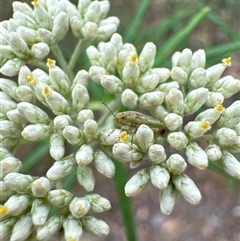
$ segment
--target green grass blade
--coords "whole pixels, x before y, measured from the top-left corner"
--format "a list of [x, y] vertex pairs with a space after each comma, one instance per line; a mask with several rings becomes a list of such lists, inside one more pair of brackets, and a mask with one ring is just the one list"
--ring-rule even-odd
[[158, 53], [155, 60], [155, 65], [162, 65], [168, 56], [175, 51], [175, 50], [180, 44], [180, 43], [184, 41], [188, 36], [196, 27], [204, 17], [206, 14], [210, 9], [207, 7], [204, 8], [198, 12], [198, 14], [193, 17], [189, 21], [185, 28], [180, 29], [176, 34], [162, 45], [161, 44], [161, 48], [159, 48]]
[[126, 171], [124, 166], [121, 162], [117, 161], [115, 161], [116, 171], [114, 178], [116, 186], [118, 197], [119, 204], [123, 219], [126, 231], [127, 239], [129, 241], [137, 241], [136, 233], [136, 229], [134, 223], [133, 213], [130, 198], [126, 197], [124, 190], [124, 187], [127, 181], [127, 176]]
[[134, 17], [131, 21], [128, 28], [127, 29], [123, 35], [124, 37], [124, 41], [127, 42], [134, 42], [134, 39], [136, 39], [138, 35], [140, 26], [145, 15], [151, 2], [151, 0], [143, 0], [139, 6], [138, 5], [138, 9], [136, 13], [134, 13]]

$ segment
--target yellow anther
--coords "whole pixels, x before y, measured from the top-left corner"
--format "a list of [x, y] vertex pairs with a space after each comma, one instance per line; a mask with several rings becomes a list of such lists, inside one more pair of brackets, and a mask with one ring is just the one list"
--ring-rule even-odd
[[27, 76], [27, 80], [31, 85], [36, 86], [38, 83], [36, 79], [31, 76]]
[[39, 1], [38, 0], [34, 0], [30, 3], [36, 8], [40, 7], [39, 6]]
[[42, 95], [43, 93], [43, 96], [47, 97], [51, 95], [52, 91], [49, 87], [45, 87], [43, 90]]
[[68, 238], [67, 241], [76, 241], [76, 239], [72, 237], [70, 238]]
[[226, 109], [220, 104], [218, 105], [214, 108], [216, 112], [220, 113], [220, 114]]
[[230, 67], [231, 65], [231, 57], [227, 57], [229, 58], [224, 58], [222, 61], [223, 65], [226, 67]]
[[82, 205], [80, 204], [75, 205], [77, 206], [77, 210], [80, 212], [82, 212], [84, 209]]
[[202, 120], [201, 125], [202, 130], [206, 130], [206, 131], [211, 129], [211, 126], [209, 122], [207, 121], [203, 121]]
[[56, 61], [49, 58], [47, 60], [47, 66], [50, 68], [56, 67], [55, 66]]
[[0, 216], [4, 216], [7, 212], [7, 207], [5, 206], [0, 205]]
[[124, 143], [128, 142], [129, 140], [129, 134], [128, 136], [127, 132], [123, 131], [125, 132], [121, 132], [120, 135], [120, 141]]
[[138, 60], [137, 56], [138, 55], [134, 54], [132, 55], [130, 60], [131, 64], [136, 64]]

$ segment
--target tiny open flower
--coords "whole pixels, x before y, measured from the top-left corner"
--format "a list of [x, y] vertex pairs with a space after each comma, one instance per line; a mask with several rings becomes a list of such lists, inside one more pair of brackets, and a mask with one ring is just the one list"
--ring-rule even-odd
[[69, 206], [69, 209], [72, 215], [77, 218], [83, 217], [85, 215], [89, 212], [91, 206], [90, 205], [89, 201], [85, 198], [82, 198], [74, 197]]
[[201, 194], [199, 190], [193, 181], [185, 174], [180, 174], [182, 175], [173, 176], [172, 179], [173, 183], [175, 187], [183, 196], [188, 202], [194, 205], [198, 204], [201, 200]]
[[171, 71], [171, 77], [173, 81], [177, 81], [179, 84], [180, 85], [184, 85], [187, 81], [188, 77], [187, 74], [182, 68], [178, 67], [174, 67]]
[[72, 193], [63, 189], [58, 189], [54, 190], [51, 190], [48, 194], [48, 199], [54, 206], [59, 207], [65, 207], [69, 205], [73, 198], [74, 197]]
[[138, 146], [134, 144], [128, 145], [130, 144], [124, 143], [117, 143], [113, 145], [113, 147], [112, 151], [114, 156], [120, 160], [120, 161], [125, 162], [137, 161], [142, 159], [143, 155], [140, 151]]
[[148, 150], [148, 157], [151, 159], [149, 160], [155, 164], [159, 164], [165, 161], [166, 159], [166, 155], [165, 150], [163, 146], [159, 144], [153, 144], [153, 146], [152, 144]]
[[167, 159], [166, 164], [168, 169], [170, 173], [175, 174], [173, 175], [181, 174], [186, 169], [187, 165], [186, 161], [183, 158], [183, 157], [178, 154], [173, 154]]
[[[30, 206], [31, 202], [31, 197], [27, 195], [23, 195], [15, 194], [10, 197], [1, 209], [2, 211], [2, 215], [0, 215], [0, 216], [4, 215], [17, 216], [19, 215]], [[4, 208], [6, 210], [3, 212]]]
[[61, 179], [69, 174], [73, 171], [76, 166], [76, 163], [74, 158], [73, 155], [71, 155], [59, 160], [54, 162], [54, 163], [47, 172], [47, 174], [46, 175], [49, 180], [56, 180]]
[[164, 122], [166, 126], [169, 130], [174, 131], [178, 129], [183, 123], [183, 118], [180, 116], [174, 113], [170, 113], [164, 118]]
[[199, 169], [206, 169], [208, 165], [208, 157], [205, 151], [195, 142], [192, 143], [191, 143], [186, 147], [186, 151], [187, 161], [192, 165]]
[[104, 152], [100, 151], [95, 151], [94, 156], [94, 164], [98, 172], [105, 176], [109, 178], [112, 178], [114, 176], [115, 172], [115, 166], [113, 162]]
[[102, 75], [101, 80], [101, 84], [108, 92], [112, 94], [116, 94], [122, 91], [122, 81], [120, 79], [113, 75]]
[[161, 105], [164, 99], [164, 94], [162, 92], [158, 91], [152, 91], [154, 92], [149, 92], [144, 94], [140, 96], [139, 101], [139, 106], [142, 108], [146, 108], [146, 109]]
[[38, 197], [45, 197], [50, 190], [51, 188], [50, 182], [47, 178], [43, 177], [41, 177], [37, 179], [31, 184], [31, 189], [33, 196]]
[[156, 187], [161, 190], [163, 190], [167, 188], [169, 180], [170, 180], [170, 175], [166, 169], [165, 168], [158, 165], [153, 165], [150, 169], [150, 173], [151, 183]]
[[109, 233], [110, 229], [108, 225], [102, 220], [101, 220], [89, 215], [85, 215], [81, 220], [83, 225], [84, 230], [89, 233], [96, 236], [103, 237], [107, 236]]
[[198, 68], [194, 69], [189, 78], [189, 85], [190, 89], [196, 89], [200, 87], [203, 87], [205, 85], [206, 79], [206, 71], [202, 68]]
[[133, 176], [131, 178], [126, 184], [125, 187], [125, 192], [126, 196], [130, 197], [139, 195], [142, 191], [143, 189], [147, 187], [147, 186], [150, 181], [150, 177], [149, 170], [145, 168], [139, 171]]
[[75, 159], [78, 165], [81, 166], [85, 166], [89, 164], [93, 161], [93, 156], [94, 152], [93, 148], [89, 145], [83, 144], [85, 145], [81, 145], [81, 146], [77, 152], [76, 151]]
[[189, 121], [185, 127], [184, 126], [184, 131], [186, 135], [191, 137], [193, 138], [197, 138], [203, 136], [207, 131], [211, 129], [211, 126], [209, 122], [207, 121]]
[[189, 115], [194, 113], [195, 112], [206, 102], [208, 95], [208, 89], [206, 88], [197, 88], [199, 89], [192, 90], [187, 96], [184, 101], [185, 105], [185, 109], [184, 111], [185, 115]]
[[143, 152], [146, 152], [150, 146], [154, 143], [154, 133], [151, 128], [150, 128], [146, 125], [143, 124], [139, 126], [135, 135], [136, 141], [137, 141], [139, 146]]
[[65, 149], [64, 138], [61, 133], [56, 132], [51, 135], [49, 141], [50, 146], [49, 151], [50, 155], [56, 160], [60, 160], [64, 155], [65, 153]]
[[92, 120], [94, 119], [94, 115], [92, 110], [88, 109], [84, 109], [80, 111], [79, 112], [77, 116], [77, 120], [82, 124], [86, 121], [88, 120]]
[[80, 241], [82, 236], [83, 231], [82, 226], [81, 220], [77, 219], [71, 215], [69, 215], [64, 219], [63, 223], [64, 235], [66, 241]]
[[43, 241], [49, 239], [53, 235], [59, 231], [62, 226], [64, 218], [66, 218], [62, 215], [56, 215], [51, 217], [50, 217], [46, 223], [42, 225], [37, 228], [37, 239], [41, 241]]
[[218, 143], [223, 147], [231, 146], [236, 140], [237, 139], [237, 135], [235, 131], [229, 128], [223, 128], [225, 127], [218, 129], [215, 133], [215, 137]]
[[58, 115], [60, 116], [56, 116], [53, 121], [54, 127], [54, 128], [62, 130], [67, 126], [71, 124], [72, 124], [73, 121], [72, 120], [70, 116], [68, 115]]
[[111, 208], [111, 204], [110, 203], [108, 199], [107, 201], [107, 199], [103, 197], [98, 194], [89, 194], [91, 195], [86, 195], [85, 198], [87, 198], [89, 201], [91, 205], [91, 211], [96, 212], [94, 213], [98, 213], [109, 210]]
[[208, 158], [210, 161], [214, 161], [218, 160], [222, 157], [222, 153], [221, 149], [218, 145], [214, 144], [211, 144], [210, 146], [209, 144], [205, 150], [206, 154], [207, 154]]
[[82, 186], [83, 186], [85, 190], [89, 192], [92, 191], [93, 191], [95, 184], [95, 178], [92, 169], [90, 165], [86, 165], [88, 166], [78, 166], [77, 169], [77, 175], [78, 183]]
[[38, 198], [40, 199], [34, 199], [32, 203], [31, 213], [32, 215], [32, 221], [34, 225], [39, 226], [45, 224], [45, 223], [47, 220], [50, 209], [50, 205], [49, 204], [46, 200], [42, 199]]
[[184, 133], [182, 132], [173, 132], [168, 135], [167, 140], [171, 147], [177, 150], [181, 150], [185, 148], [186, 147], [188, 143], [188, 139]]
[[227, 151], [223, 151], [223, 155], [221, 159], [220, 158], [219, 163], [222, 167], [225, 172], [231, 176], [236, 178], [239, 179], [240, 179], [240, 163], [232, 154]]
[[172, 213], [174, 207], [178, 196], [178, 192], [171, 183], [169, 183], [165, 190], [160, 191], [159, 196], [160, 208], [161, 212], [165, 215], [168, 215]]
[[183, 95], [181, 91], [177, 89], [173, 88], [172, 88], [166, 96], [165, 99], [167, 110], [169, 110], [171, 112], [181, 115], [184, 113], [184, 104]]
[[126, 89], [122, 92], [121, 97], [122, 104], [124, 105], [124, 106], [129, 108], [132, 109], [136, 107], [137, 107], [138, 101], [138, 95], [130, 89]]

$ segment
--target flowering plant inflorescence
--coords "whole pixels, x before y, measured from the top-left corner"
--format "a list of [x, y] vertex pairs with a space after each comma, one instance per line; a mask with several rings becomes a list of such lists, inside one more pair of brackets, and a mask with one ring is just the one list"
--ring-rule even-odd
[[[191, 204], [198, 204], [201, 199], [201, 193], [191, 178], [184, 173], [188, 164], [200, 169], [207, 169], [209, 161], [218, 162], [226, 173], [240, 180], [240, 163], [233, 154], [240, 152], [240, 100], [235, 101], [225, 108], [224, 101], [232, 96], [240, 90], [240, 81], [229, 75], [221, 77], [225, 69], [232, 64], [229, 56], [220, 63], [205, 69], [206, 58], [204, 49], [193, 52], [189, 49], [174, 53], [172, 57], [172, 68], [153, 67], [156, 53], [156, 46], [148, 41], [139, 54], [133, 44], [123, 42], [121, 35], [115, 33], [119, 24], [118, 17], [106, 17], [109, 10], [109, 1], [80, 0], [77, 7], [67, 0], [34, 0], [31, 6], [17, 1], [13, 3], [13, 18], [2, 22], [0, 26], [0, 50], [1, 72], [6, 78], [0, 78], [0, 117], [0, 137], [1, 141], [0, 156], [0, 218], [1, 240], [46, 240], [57, 232], [68, 241], [80, 240], [83, 230], [97, 236], [106, 236], [109, 232], [109, 227], [105, 222], [95, 217], [93, 213], [99, 213], [112, 208], [109, 200], [95, 193], [79, 197], [62, 187], [63, 178], [76, 171], [78, 183], [88, 192], [93, 192], [96, 181], [93, 172], [93, 168], [108, 178], [112, 178], [116, 172], [113, 158], [124, 163], [129, 163], [130, 168], [140, 168], [125, 185], [125, 195], [136, 196], [151, 182], [159, 191], [160, 208], [163, 214], [171, 214], [179, 193]], [[30, 142], [47, 139], [49, 143], [49, 151], [53, 164], [44, 176], [34, 176], [20, 172], [24, 163], [13, 155], [23, 139]], [[89, 81], [93, 81], [114, 97], [107, 105], [114, 114], [120, 107], [130, 110], [112, 116], [103, 104], [92, 102], [90, 98], [96, 94], [89, 89]], [[97, 47], [91, 46], [87, 48], [87, 55], [91, 64], [89, 71], [80, 70], [74, 75], [74, 69], [83, 43], [88, 41], [100, 42]], [[79, 41], [73, 54], [67, 63], [57, 43], [69, 34], [69, 30]], [[48, 214], [53, 206], [58, 208], [59, 212], [52, 215]], [[74, 146], [70, 154], [66, 154], [66, 146]], [[57, 60], [47, 57], [51, 51]], [[99, 116], [95, 112], [96, 108], [103, 113]], [[17, 82], [9, 78], [17, 75]], [[119, 126], [114, 128], [114, 121]], [[140, 167], [144, 161], [144, 168]]]

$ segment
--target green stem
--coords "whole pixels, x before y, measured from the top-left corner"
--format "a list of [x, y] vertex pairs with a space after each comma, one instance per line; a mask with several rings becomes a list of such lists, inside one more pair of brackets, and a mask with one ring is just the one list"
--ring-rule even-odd
[[34, 60], [35, 61], [30, 62], [29, 64], [33, 65], [34, 66], [43, 70], [48, 73], [48, 68], [46, 64], [42, 62]]
[[68, 66], [68, 69], [71, 71], [73, 71], [77, 61], [82, 50], [83, 43], [84, 42], [80, 39], [77, 44], [72, 55], [71, 56]]

